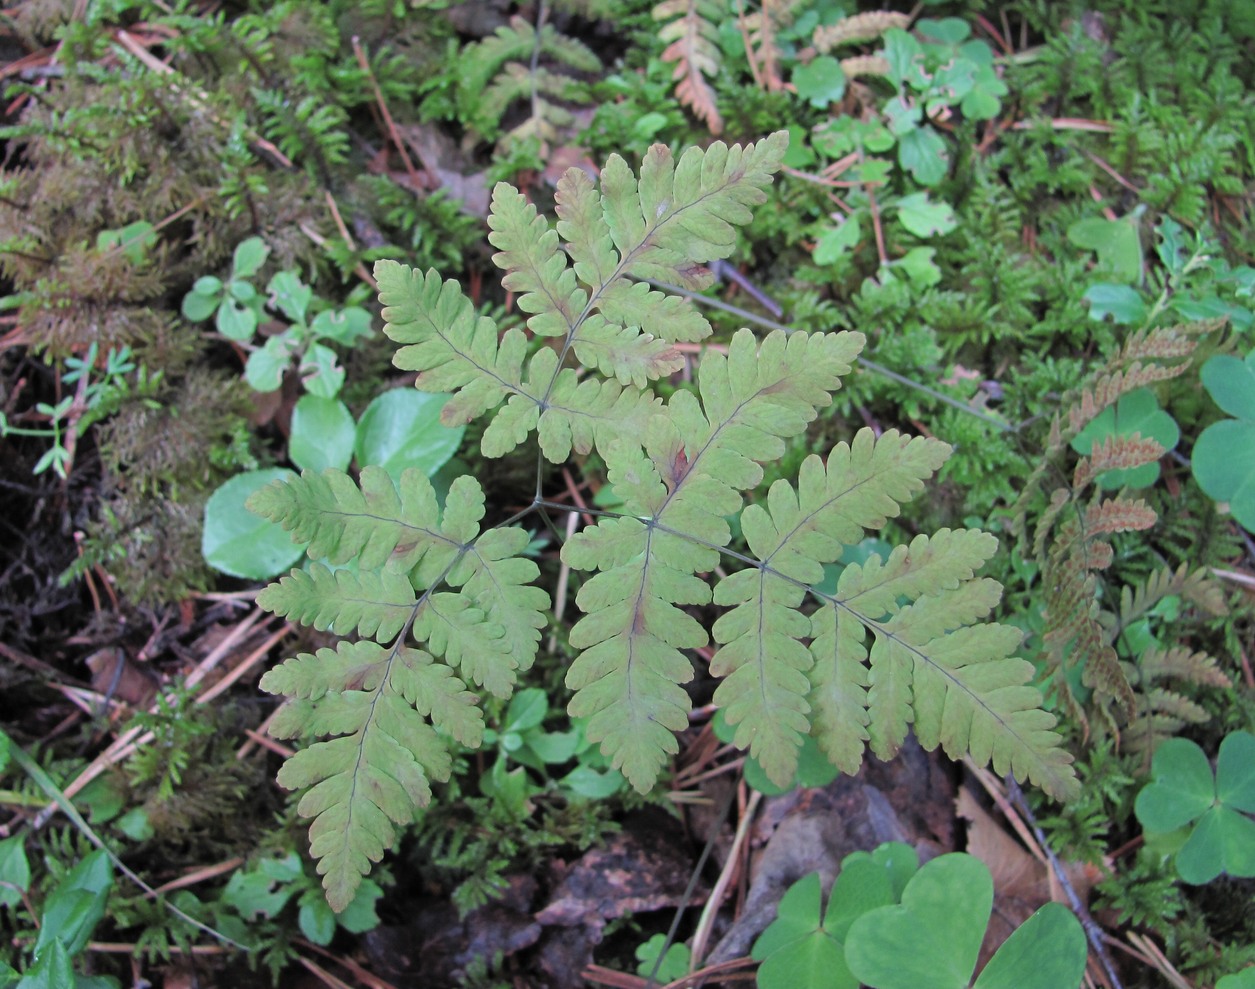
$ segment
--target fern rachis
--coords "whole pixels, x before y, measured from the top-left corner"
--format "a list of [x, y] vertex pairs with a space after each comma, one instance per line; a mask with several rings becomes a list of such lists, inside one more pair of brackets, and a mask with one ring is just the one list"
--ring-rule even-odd
[[[561, 550], [564, 562], [589, 576], [575, 599], [584, 616], [571, 628], [570, 713], [588, 717], [588, 734], [642, 792], [653, 786], [678, 748], [674, 733], [688, 725], [689, 650], [707, 645], [711, 635], [686, 607], [718, 606], [712, 673], [724, 679], [714, 698], [774, 780], [788, 782], [807, 733], [844, 769], [854, 771], [866, 745], [885, 758], [897, 750], [912, 722], [925, 745], [973, 755], [1066, 797], [1076, 783], [1024, 661], [1014, 658], [1019, 632], [987, 621], [1001, 587], [975, 574], [997, 544], [980, 532], [943, 530], [844, 571], [834, 595], [814, 590], [825, 563], [900, 512], [900, 505], [921, 491], [950, 451], [943, 442], [866, 431], [803, 464], [796, 485], [777, 480], [761, 504], [743, 505], [764, 471], [830, 402], [865, 342], [859, 333], [735, 333], [725, 355], [710, 351], [701, 362], [696, 391], [678, 390], [662, 403], [650, 385], [679, 366], [673, 343], [703, 339], [711, 328], [687, 301], [650, 289], [644, 277], [697, 287], [709, 283], [704, 263], [727, 256], [780, 163], [787, 140], [782, 132], [752, 145], [688, 150], [677, 162], [662, 145], [649, 149], [638, 175], [612, 155], [597, 185], [574, 168], [558, 184], [556, 228], [508, 184], [496, 187], [489, 224], [496, 262], [541, 346], [478, 315], [455, 283], [384, 260], [375, 271], [398, 366], [418, 372], [418, 388], [453, 393], [442, 415], [450, 422], [489, 416], [481, 452], [500, 457], [536, 433], [541, 454], [555, 463], [596, 448], [626, 508], [575, 534]], [[356, 560], [356, 573], [314, 565], [269, 587], [259, 600], [268, 610], [362, 639], [291, 660], [267, 674], [262, 687], [289, 698], [274, 730], [287, 737], [339, 736], [313, 743], [287, 763], [280, 782], [308, 790], [301, 802], [332, 906], [347, 904], [359, 880], [449, 770], [449, 744], [477, 746], [482, 727], [474, 686], [504, 698], [534, 657], [549, 604], [517, 526], [479, 530], [484, 495], [470, 477], [457, 480], [443, 512], [424, 477], [407, 473], [399, 483], [368, 467], [358, 483], [336, 470], [275, 484], [252, 503], [334, 566]], [[707, 578], [723, 557], [741, 565], [712, 587]], [[733, 549], [728, 517], [739, 516], [747, 551]], [[537, 495], [531, 509], [556, 506]]]

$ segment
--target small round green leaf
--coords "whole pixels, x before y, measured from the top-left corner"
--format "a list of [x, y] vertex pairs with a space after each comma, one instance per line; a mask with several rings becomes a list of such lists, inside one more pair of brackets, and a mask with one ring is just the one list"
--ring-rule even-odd
[[344, 345], [351, 346], [361, 338], [369, 335], [371, 331], [371, 316], [367, 311], [359, 307], [349, 307], [342, 310], [327, 310], [318, 314], [311, 323], [310, 328], [315, 335], [329, 338]]
[[235, 278], [249, 278], [259, 270], [269, 253], [269, 249], [260, 237], [251, 237], [240, 243], [235, 249], [233, 259], [233, 274]]
[[300, 368], [303, 384], [307, 391], [314, 395], [326, 398], [333, 398], [339, 393], [345, 378], [345, 372], [339, 364], [336, 353], [324, 344], [313, 343], [308, 348], [302, 358]]
[[1140, 325], [1148, 316], [1148, 309], [1141, 295], [1131, 286], [1105, 283], [1095, 283], [1088, 288], [1081, 298], [1090, 304], [1090, 320], [1101, 322], [1110, 315], [1114, 322], [1121, 325]]
[[246, 472], [228, 480], [211, 495], [205, 506], [202, 552], [207, 562], [216, 569], [231, 576], [255, 580], [269, 579], [293, 566], [304, 554], [304, 547], [293, 543], [289, 535], [278, 525], [249, 512], [244, 505], [248, 497], [274, 480], [295, 478], [294, 472], [282, 469], [266, 469]]
[[264, 345], [250, 354], [245, 367], [245, 379], [255, 391], [266, 393], [278, 390], [282, 384], [284, 374], [288, 368], [291, 360], [286, 335], [267, 339]]
[[819, 109], [825, 109], [830, 103], [840, 100], [845, 93], [846, 77], [837, 59], [827, 55], [820, 55], [805, 65], [799, 65], [794, 71], [792, 77], [799, 98], [806, 100], [813, 106]]
[[356, 425], [347, 407], [340, 400], [304, 394], [297, 402], [293, 410], [288, 451], [291, 460], [299, 469], [320, 472], [329, 467], [345, 470], [351, 461], [356, 431]]
[[1074, 914], [1060, 903], [1048, 903], [1036, 912], [1010, 935], [983, 970], [972, 989], [1076, 989], [1081, 983], [1087, 961], [1087, 943], [1083, 928]]
[[308, 306], [312, 298], [312, 288], [302, 283], [296, 272], [284, 271], [274, 275], [267, 287], [271, 305], [278, 308], [292, 323], [303, 324]]
[[237, 341], [247, 341], [252, 337], [257, 325], [257, 314], [249, 307], [241, 304], [232, 298], [224, 298], [217, 310], [216, 327], [222, 335]]
[[1207, 361], [1201, 371], [1202, 382], [1216, 403], [1227, 413], [1235, 418], [1255, 421], [1255, 350], [1242, 360], [1230, 355], [1217, 355]]
[[359, 464], [380, 466], [397, 479], [405, 468], [415, 467], [430, 476], [446, 463], [459, 447], [464, 431], [464, 426], [450, 427], [440, 422], [440, 413], [449, 395], [425, 393], [410, 389], [396, 389], [385, 393], [374, 400], [365, 411], [358, 425], [355, 449]]
[[1204, 492], [1217, 501], [1228, 503], [1233, 517], [1249, 531], [1255, 532], [1255, 421], [1243, 419], [1226, 419], [1208, 426], [1201, 434], [1193, 449], [1191, 465], [1195, 478]]
[[1152, 760], [1152, 781], [1139, 794], [1135, 803], [1135, 814], [1145, 829], [1154, 832], [1170, 832], [1197, 819], [1213, 806], [1216, 800], [1215, 783], [1210, 764], [1203, 750], [1189, 739], [1173, 738], [1161, 743]]
[[923, 866], [907, 884], [900, 905], [874, 909], [858, 918], [850, 927], [845, 943], [845, 958], [850, 971], [865, 984], [876, 989], [966, 989], [974, 969], [992, 908], [993, 884], [987, 866], [968, 854], [958, 853], [939, 856]]
[[231, 297], [242, 304], [247, 304], [253, 302], [257, 297], [257, 291], [248, 281], [234, 280], [228, 285], [228, 292]]
[[908, 231], [917, 236], [923, 238], [946, 234], [954, 230], [958, 223], [957, 219], [951, 206], [944, 202], [931, 202], [927, 192], [919, 192], [900, 198], [897, 203], [898, 219]]
[[185, 295], [182, 303], [181, 310], [184, 317], [192, 322], [202, 322], [213, 316], [217, 309], [221, 300], [219, 294], [204, 293], [193, 291]]
[[1140, 281], [1142, 272], [1142, 253], [1136, 217], [1132, 216], [1112, 221], [1101, 217], [1086, 218], [1076, 221], [1067, 229], [1067, 237], [1076, 246], [1093, 251], [1097, 254], [1098, 262], [1094, 272], [1100, 276], [1108, 276], [1121, 284], [1133, 284]]
[[949, 153], [943, 140], [931, 127], [921, 127], [899, 137], [898, 156], [900, 165], [912, 174], [915, 180], [925, 186], [937, 185], [944, 177], [949, 166]]

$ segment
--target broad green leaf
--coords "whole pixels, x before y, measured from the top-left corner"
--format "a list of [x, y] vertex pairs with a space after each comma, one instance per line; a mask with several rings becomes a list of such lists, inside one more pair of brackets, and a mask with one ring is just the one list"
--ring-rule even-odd
[[246, 472], [228, 480], [215, 491], [206, 502], [202, 540], [202, 553], [206, 561], [217, 570], [232, 576], [253, 580], [269, 579], [291, 567], [304, 553], [304, 546], [294, 542], [282, 528], [247, 511], [244, 505], [251, 495], [273, 482], [296, 477], [291, 471], [282, 469], [265, 469]]
[[239, 342], [247, 341], [251, 339], [256, 329], [258, 321], [257, 313], [252, 307], [242, 304], [230, 296], [223, 298], [218, 308], [215, 325], [217, 329], [222, 335]]
[[279, 309], [288, 320], [295, 324], [304, 324], [307, 310], [312, 298], [312, 288], [304, 284], [294, 271], [280, 271], [273, 276], [267, 287], [271, 305]]
[[548, 697], [545, 691], [538, 688], [529, 688], [515, 693], [507, 710], [504, 722], [504, 731], [524, 732], [537, 727], [542, 723], [549, 707]]
[[1094, 272], [1097, 277], [1106, 277], [1125, 285], [1140, 284], [1142, 276], [1142, 254], [1136, 215], [1117, 220], [1108, 220], [1104, 218], [1088, 218], [1076, 221], [1067, 229], [1068, 240], [1080, 248], [1092, 250], [1097, 254], [1098, 262]]
[[1211, 396], [1223, 411], [1236, 418], [1255, 421], [1255, 349], [1243, 359], [1228, 355], [1217, 355], [1206, 361], [1201, 371], [1201, 380]]
[[666, 944], [666, 935], [660, 933], [652, 936], [649, 940], [637, 947], [635, 955], [638, 962], [637, 973], [645, 977], [653, 977], [658, 984], [665, 984], [676, 980], [688, 974], [690, 965], [691, 953], [687, 945], [680, 943], [671, 943], [660, 962], [658, 957]]
[[1173, 831], [1197, 819], [1216, 803], [1215, 783], [1211, 767], [1203, 750], [1189, 739], [1173, 738], [1165, 741], [1157, 749], [1152, 760], [1152, 781], [1139, 794], [1135, 803], [1135, 814], [1145, 829], [1157, 832]]
[[406, 388], [387, 391], [372, 401], [363, 414], [357, 428], [354, 447], [359, 464], [380, 466], [396, 478], [406, 469], [413, 467], [430, 476], [440, 469], [459, 448], [466, 427], [445, 425], [442, 421], [441, 410], [449, 399], [449, 395], [425, 393]]
[[812, 873], [793, 884], [778, 904], [776, 919], [755, 942], [751, 957], [762, 962], [757, 975], [758, 985], [765, 989], [857, 989], [858, 984], [846, 969], [839, 942], [825, 928], [821, 920], [821, 890], [818, 873]]
[[0, 907], [13, 907], [22, 902], [21, 893], [29, 889], [31, 874], [24, 846], [25, 834], [18, 834], [0, 842]]
[[316, 336], [326, 337], [346, 346], [352, 346], [371, 333], [372, 317], [365, 309], [355, 306], [339, 310], [325, 310], [317, 315], [310, 325], [311, 332]]
[[930, 80], [924, 69], [924, 54], [922, 46], [910, 33], [896, 27], [884, 32], [884, 55], [890, 65], [890, 78], [900, 90], [904, 85], [920, 91], [927, 88]]
[[804, 65], [799, 65], [793, 70], [792, 78], [798, 97], [809, 102], [813, 106], [820, 109], [825, 109], [832, 103], [841, 100], [845, 92], [846, 78], [837, 59], [827, 55], [820, 55]]
[[[1121, 396], [1116, 405], [1109, 406], [1092, 419], [1072, 441], [1072, 449], [1084, 456], [1092, 455], [1094, 447], [1110, 436], [1131, 437], [1135, 435], [1154, 440], [1167, 452], [1175, 448], [1180, 436], [1179, 428], [1171, 415], [1161, 409], [1153, 391], [1147, 388], [1140, 388]], [[1097, 483], [1103, 488], [1145, 487], [1154, 483], [1160, 473], [1157, 461], [1136, 468], [1107, 471], [1098, 476]]]
[[54, 944], [62, 945], [70, 957], [83, 950], [100, 920], [104, 918], [107, 899], [113, 884], [113, 868], [107, 853], [102, 848], [90, 853], [74, 866], [48, 897], [44, 904], [39, 935], [35, 943], [34, 952], [37, 959], [48, 948]]
[[991, 911], [993, 899], [993, 886], [988, 869], [978, 860], [962, 853], [943, 855], [925, 864], [906, 885], [900, 905], [880, 907], [862, 915], [851, 925], [845, 943], [845, 958], [850, 970], [859, 980], [875, 989], [966, 989], [973, 972]]
[[1010, 935], [983, 970], [972, 989], [1078, 989], [1084, 974], [1088, 951], [1085, 933], [1078, 919], [1067, 907], [1058, 903], [1048, 903], [1038, 910]]
[[1228, 735], [1221, 743], [1217, 760], [1216, 791], [1218, 799], [1227, 806], [1239, 811], [1255, 813], [1255, 736], [1247, 732], [1238, 731]]
[[336, 915], [321, 895], [315, 890], [311, 890], [310, 894], [301, 898], [298, 914], [298, 924], [304, 937], [316, 945], [325, 947], [331, 943], [336, 929]]
[[901, 198], [896, 202], [898, 219], [910, 232], [921, 238], [925, 238], [949, 233], [957, 227], [957, 221], [954, 212], [949, 204], [942, 202], [931, 202], [927, 192], [919, 192]]
[[1223, 873], [1238, 877], [1255, 877], [1255, 821], [1223, 805], [1217, 805], [1207, 810], [1197, 822], [1185, 844], [1177, 854], [1175, 862], [1179, 874], [1185, 882], [1196, 885], [1208, 883]]
[[262, 239], [258, 237], [252, 237], [243, 241], [236, 247], [233, 257], [233, 277], [245, 279], [254, 275], [261, 267], [269, 253], [269, 249]]
[[1225, 976], [1216, 983], [1215, 989], [1255, 989], [1255, 966], [1251, 966], [1237, 973]]
[[120, 246], [123, 254], [132, 264], [138, 265], [144, 260], [146, 253], [157, 241], [157, 235], [153, 231], [153, 225], [146, 221], [136, 221], [120, 229], [101, 231], [97, 236], [96, 247], [101, 251]]
[[943, 139], [930, 127], [920, 127], [900, 137], [898, 143], [898, 163], [910, 173], [917, 182], [925, 186], [937, 185], [945, 176], [949, 167], [949, 152]]
[[254, 390], [265, 393], [276, 391], [281, 387], [284, 375], [291, 365], [291, 351], [292, 341], [285, 335], [268, 338], [263, 346], [255, 350], [250, 354], [245, 366], [245, 379]]
[[203, 293], [199, 291], [193, 291], [185, 295], [182, 302], [181, 311], [184, 317], [193, 322], [202, 322], [210, 318], [216, 312], [221, 301], [221, 296], [216, 293]]
[[304, 387], [310, 394], [329, 399], [335, 398], [339, 393], [345, 379], [345, 372], [339, 364], [337, 355], [331, 348], [319, 343], [313, 343], [306, 350], [301, 360], [299, 369]]
[[1255, 532], [1255, 421], [1228, 419], [1209, 425], [1201, 434], [1192, 451], [1191, 466], [1194, 476], [1205, 493], [1217, 501], [1228, 503], [1233, 517], [1249, 531]]
[[817, 239], [813, 257], [816, 264], [823, 265], [832, 264], [852, 250], [857, 244], [861, 236], [861, 230], [857, 214], [849, 217], [838, 226], [822, 233]]
[[1090, 304], [1090, 318], [1101, 322], [1109, 315], [1117, 324], [1136, 326], [1141, 325], [1148, 316], [1149, 310], [1140, 293], [1130, 286], [1104, 283], [1097, 283], [1091, 285], [1081, 297]]
[[329, 467], [346, 470], [352, 458], [357, 427], [347, 407], [340, 400], [304, 394], [296, 403], [292, 413], [288, 452], [291, 460], [298, 468], [319, 471]]
[[[37, 951], [34, 962], [17, 985], [17, 989], [69, 989], [76, 986], [76, 977], [73, 972], [72, 953], [67, 950], [66, 945], [58, 938], [51, 936], [42, 951]], [[45, 916], [42, 932], [47, 929]]]

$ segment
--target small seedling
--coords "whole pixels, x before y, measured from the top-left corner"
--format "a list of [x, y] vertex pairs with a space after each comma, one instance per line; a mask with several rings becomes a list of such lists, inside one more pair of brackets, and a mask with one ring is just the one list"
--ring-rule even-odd
[[192, 290], [184, 298], [182, 306], [183, 316], [193, 322], [200, 322], [214, 317], [217, 331], [230, 339], [242, 342], [251, 339], [263, 313], [265, 300], [249, 281], [261, 267], [269, 253], [269, 249], [259, 237], [252, 237], [240, 243], [235, 249], [231, 276], [226, 283], [212, 275], [203, 276], [195, 282]]
[[1152, 781], [1139, 793], [1134, 810], [1149, 838], [1170, 835], [1169, 847], [1180, 841], [1175, 859], [1178, 875], [1191, 885], [1207, 884], [1222, 873], [1239, 877], [1255, 877], [1255, 823], [1247, 814], [1255, 813], [1255, 735], [1245, 732], [1233, 732], [1221, 743], [1215, 774], [1202, 748], [1188, 739], [1171, 738], [1159, 746], [1152, 761]]
[[1233, 517], [1249, 531], [1255, 532], [1255, 349], [1243, 360], [1227, 355], [1214, 356], [1203, 366], [1201, 375], [1204, 386], [1220, 408], [1235, 418], [1222, 420], [1207, 427], [1196, 442], [1191, 459], [1193, 473], [1203, 491], [1215, 500], [1228, 503]]

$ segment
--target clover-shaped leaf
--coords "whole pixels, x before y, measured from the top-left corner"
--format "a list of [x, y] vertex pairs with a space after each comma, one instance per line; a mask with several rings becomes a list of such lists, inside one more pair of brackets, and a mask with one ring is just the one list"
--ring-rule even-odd
[[1203, 384], [1216, 402], [1224, 411], [1237, 418], [1216, 422], [1203, 431], [1195, 445], [1191, 460], [1192, 470], [1200, 486], [1213, 499], [1228, 503], [1235, 519], [1250, 531], [1255, 531], [1255, 350], [1243, 360], [1227, 355], [1214, 356], [1204, 366], [1201, 373]]
[[1201, 886], [1223, 873], [1241, 877], [1255, 876], [1255, 822], [1243, 814], [1255, 812], [1255, 736], [1245, 732], [1234, 732], [1221, 743], [1215, 775], [1201, 747], [1188, 739], [1170, 738], [1158, 748], [1152, 761], [1152, 782], [1141, 791], [1135, 804], [1135, 813], [1148, 834], [1167, 833], [1192, 825], [1192, 830], [1175, 858], [1179, 875], [1187, 883]]
[[[845, 941], [845, 961], [855, 977], [874, 989], [968, 989], [993, 904], [993, 884], [987, 866], [968, 854], [958, 853], [940, 856], [925, 865], [907, 883], [898, 905], [880, 907], [861, 914], [849, 928]], [[1084, 933], [1077, 918], [1063, 905], [1049, 903], [1027, 920], [1002, 946], [974, 984], [973, 989], [1076, 989], [1084, 971], [1087, 950]]]
[[[1110, 406], [1093, 419], [1072, 441], [1072, 447], [1078, 454], [1089, 456], [1094, 447], [1110, 436], [1131, 436], [1135, 435], [1154, 440], [1167, 451], [1174, 449], [1180, 437], [1179, 429], [1174, 419], [1161, 409], [1153, 391], [1143, 388], [1128, 393], [1120, 398], [1116, 406]], [[1106, 488], [1133, 487], [1145, 487], [1154, 483], [1159, 475], [1158, 461], [1137, 467], [1104, 472], [1097, 477], [1098, 486]]]

